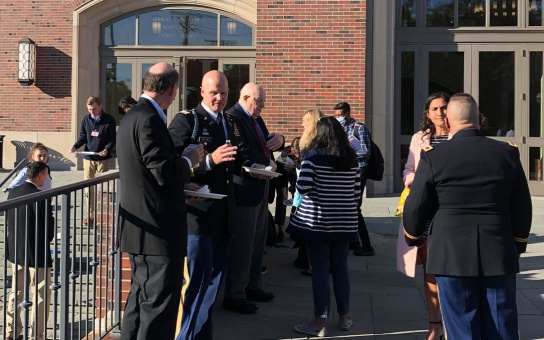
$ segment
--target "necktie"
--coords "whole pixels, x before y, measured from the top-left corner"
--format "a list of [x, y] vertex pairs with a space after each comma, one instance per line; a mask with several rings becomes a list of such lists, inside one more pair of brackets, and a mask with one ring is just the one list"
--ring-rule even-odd
[[220, 111], [217, 116], [217, 124], [221, 126], [223, 126], [222, 119], [222, 114]]
[[265, 155], [269, 158], [270, 158], [270, 153], [266, 145], [262, 132], [257, 124], [255, 119], [251, 118], [260, 141], [262, 147]]

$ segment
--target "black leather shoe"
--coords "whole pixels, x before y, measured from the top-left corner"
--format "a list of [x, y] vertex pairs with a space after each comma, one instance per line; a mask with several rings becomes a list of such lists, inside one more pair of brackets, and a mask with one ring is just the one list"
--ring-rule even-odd
[[273, 299], [274, 299], [275, 295], [271, 292], [260, 289], [258, 290], [246, 290], [246, 298], [249, 300], [261, 302], [267, 302]]
[[257, 305], [253, 303], [248, 301], [247, 299], [242, 298], [240, 299], [224, 299], [222, 304], [222, 308], [239, 313], [244, 314], [252, 314], [254, 313], [259, 309]]

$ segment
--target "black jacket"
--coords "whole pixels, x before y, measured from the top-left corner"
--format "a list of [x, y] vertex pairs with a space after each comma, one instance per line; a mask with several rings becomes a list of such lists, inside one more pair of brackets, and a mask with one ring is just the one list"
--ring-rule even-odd
[[143, 97], [138, 102], [123, 118], [118, 130], [117, 154], [120, 174], [121, 194], [119, 216], [120, 242], [121, 250], [134, 254], [169, 256], [185, 256], [187, 247], [187, 229], [184, 184], [190, 182], [191, 170], [186, 160], [179, 157], [167, 128], [152, 103]]
[[427, 221], [432, 220], [428, 238], [428, 249], [427, 272], [433, 274], [459, 276], [491, 276], [512, 274], [519, 272], [518, 254], [526, 251], [527, 239], [531, 228], [532, 212], [531, 199], [526, 178], [519, 157], [517, 146], [487, 138], [478, 129], [467, 129], [456, 132], [451, 139], [421, 152], [421, 158], [410, 193], [405, 204], [403, 222], [408, 243], [413, 244], [424, 234]]
[[[100, 152], [104, 150], [108, 151], [107, 155], [103, 157], [99, 155], [83, 155], [84, 159], [99, 161], [111, 158], [112, 151], [116, 144], [116, 123], [114, 118], [110, 115], [102, 111], [99, 122], [96, 122], [89, 113], [82, 118], [79, 137], [73, 147], [77, 149], [84, 145], [85, 145], [84, 151]], [[98, 136], [93, 136], [93, 132], [98, 132]]]
[[[258, 179], [251, 177], [243, 170], [243, 166], [251, 167], [254, 164], [258, 164], [269, 165], [272, 154], [271, 150], [269, 158], [265, 154], [259, 137], [252, 121], [253, 118], [249, 117], [238, 103], [227, 111], [227, 118], [231, 121], [234, 126], [234, 140], [238, 148], [234, 178], [234, 192], [237, 205], [246, 206], [255, 206], [260, 203], [268, 185], [268, 180]], [[270, 135], [262, 118], [258, 117], [256, 121], [265, 136]], [[283, 146], [279, 149], [283, 149], [284, 145]]]
[[[15, 209], [8, 211], [7, 248], [7, 258], [10, 262], [25, 265], [25, 245], [27, 246], [28, 266], [36, 268], [52, 267], [52, 258], [50, 252], [50, 243], [54, 237], [54, 220], [51, 207], [46, 210], [46, 201], [42, 200], [36, 204], [30, 204], [17, 208], [17, 214]], [[7, 200], [34, 193], [41, 192], [33, 183], [26, 182], [21, 185], [10, 190]], [[38, 222], [36, 227], [36, 217]], [[37, 248], [35, 247], [37, 239]], [[17, 251], [14, 249], [17, 245]], [[17, 253], [17, 259], [14, 258]]]
[[[210, 170], [206, 171], [206, 156], [194, 171], [194, 176], [191, 181], [203, 185], [208, 185], [211, 193], [223, 194], [228, 196], [222, 199], [187, 200], [187, 209], [188, 234], [205, 235], [215, 236], [232, 232], [232, 223], [228, 221], [233, 216], [234, 202], [233, 179], [234, 161], [223, 163], [213, 166]], [[193, 144], [203, 144], [206, 152], [210, 154], [226, 142], [226, 138], [223, 126], [218, 125], [203, 107], [199, 104], [195, 110], [198, 118], [198, 132]], [[191, 143], [191, 139], [195, 125], [194, 115], [190, 112], [186, 114], [179, 113], [173, 119], [168, 128], [179, 154]], [[229, 137], [234, 135], [232, 126], [228, 121], [224, 120], [227, 124]]]

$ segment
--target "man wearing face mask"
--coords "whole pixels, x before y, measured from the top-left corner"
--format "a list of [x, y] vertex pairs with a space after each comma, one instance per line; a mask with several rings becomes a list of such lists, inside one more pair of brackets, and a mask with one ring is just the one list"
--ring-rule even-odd
[[[344, 129], [352, 147], [356, 150], [358, 164], [361, 174], [361, 193], [365, 189], [367, 178], [366, 170], [371, 152], [371, 144], [370, 133], [364, 124], [358, 122], [350, 116], [350, 105], [346, 102], [340, 102], [333, 108], [335, 116]], [[354, 249], [354, 255], [361, 256], [371, 256], [375, 255], [375, 250], [371, 244], [366, 225], [361, 209], [363, 195], [361, 195], [357, 205], [359, 225], [358, 226], [358, 232], [361, 240], [361, 244], [354, 244], [350, 245], [350, 249]]]

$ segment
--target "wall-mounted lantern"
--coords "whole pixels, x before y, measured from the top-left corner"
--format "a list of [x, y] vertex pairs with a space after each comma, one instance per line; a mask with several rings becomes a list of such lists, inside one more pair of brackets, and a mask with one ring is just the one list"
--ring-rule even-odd
[[24, 38], [18, 42], [19, 59], [18, 66], [18, 81], [23, 85], [33, 85], [35, 78], [35, 59], [36, 45], [34, 41], [28, 38]]

